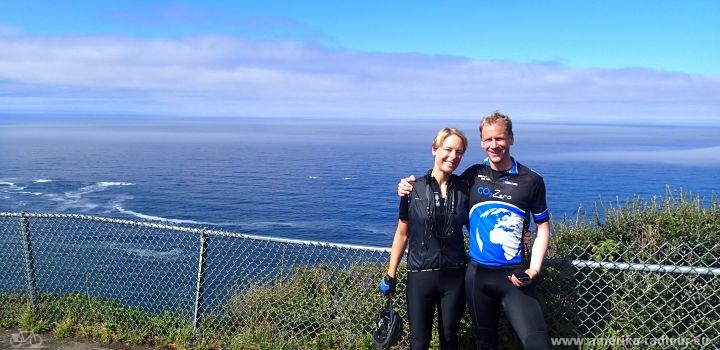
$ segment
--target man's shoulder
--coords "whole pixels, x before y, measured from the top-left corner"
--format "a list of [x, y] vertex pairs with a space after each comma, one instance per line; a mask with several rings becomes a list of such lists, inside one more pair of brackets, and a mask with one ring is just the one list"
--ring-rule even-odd
[[542, 180], [542, 176], [537, 172], [531, 168], [519, 162], [516, 162], [517, 165], [518, 175], [523, 175]]
[[469, 181], [476, 177], [481, 170], [483, 166], [484, 168], [484, 164], [480, 163], [476, 163], [467, 168], [460, 176], [461, 177]]

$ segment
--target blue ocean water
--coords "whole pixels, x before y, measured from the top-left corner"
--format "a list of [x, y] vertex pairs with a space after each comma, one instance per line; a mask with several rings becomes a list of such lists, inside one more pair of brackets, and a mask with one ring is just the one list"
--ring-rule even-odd
[[[185, 119], [151, 118], [65, 118], [9, 119], [0, 122], [0, 211], [71, 213], [159, 221], [268, 236], [390, 247], [397, 219], [398, 200], [395, 191], [399, 178], [410, 174], [421, 175], [433, 165], [429, 145], [436, 131], [443, 126], [459, 126], [469, 137], [470, 145], [459, 171], [483, 159], [475, 120], [363, 120], [223, 118]], [[553, 220], [575, 220], [583, 213], [591, 213], [594, 205], [606, 205], [637, 196], [646, 199], [667, 194], [665, 190], [687, 191], [708, 198], [720, 188], [720, 127], [532, 124], [516, 119], [513, 153], [516, 159], [544, 176]]]

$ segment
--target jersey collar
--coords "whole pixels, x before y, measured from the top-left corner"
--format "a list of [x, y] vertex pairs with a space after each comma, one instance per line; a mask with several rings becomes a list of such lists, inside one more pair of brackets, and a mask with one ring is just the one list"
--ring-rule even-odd
[[[513, 157], [511, 157], [512, 163], [513, 163], [512, 167], [505, 173], [516, 175], [518, 174], [518, 170], [517, 163]], [[489, 157], [486, 157], [483, 162], [485, 166], [489, 167], [491, 166], [490, 164]]]

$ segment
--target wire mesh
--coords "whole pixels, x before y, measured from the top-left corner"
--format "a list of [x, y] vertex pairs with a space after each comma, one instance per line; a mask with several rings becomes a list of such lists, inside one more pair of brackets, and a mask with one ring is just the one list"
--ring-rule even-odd
[[[195, 329], [196, 334], [222, 334], [221, 347], [242, 348], [247, 344], [259, 341], [261, 335], [292, 348], [357, 348], [366, 343], [384, 299], [376, 287], [387, 268], [390, 248], [369, 247], [256, 236], [199, 227], [188, 227], [81, 215], [22, 213], [0, 213], [0, 258], [3, 262], [3, 272], [0, 278], [0, 293], [19, 293], [27, 295], [64, 295], [78, 293], [119, 301], [124, 306], [158, 314], [169, 312], [178, 315]], [[613, 339], [700, 339], [704, 347], [720, 347], [720, 243], [690, 246], [689, 244], [647, 243], [613, 247], [610, 252], [599, 253], [591, 247], [572, 247], [573, 256], [547, 259], [540, 287], [540, 298], [552, 338]], [[404, 272], [401, 268], [395, 306], [407, 321], [404, 306]], [[505, 321], [499, 331], [512, 338], [512, 328]], [[397, 348], [408, 347], [406, 334]], [[468, 334], [469, 322], [463, 322], [463, 332]], [[644, 343], [636, 348], [655, 348]], [[700, 348], [690, 345], [669, 348]]]

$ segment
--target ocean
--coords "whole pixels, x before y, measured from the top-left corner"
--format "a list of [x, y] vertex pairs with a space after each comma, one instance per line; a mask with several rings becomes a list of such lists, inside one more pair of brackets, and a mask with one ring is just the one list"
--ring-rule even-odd
[[[483, 159], [477, 128], [478, 120], [387, 120], [371, 119], [341, 120], [302, 118], [86, 118], [51, 117], [45, 118], [6, 118], [0, 122], [0, 212], [70, 213], [162, 222], [267, 236], [383, 247], [390, 247], [397, 220], [396, 186], [400, 178], [412, 174], [420, 176], [433, 165], [430, 144], [435, 133], [440, 127], [455, 126], [465, 131], [471, 143], [458, 172]], [[565, 220], [574, 221], [598, 207], [616, 205], [636, 196], [646, 200], [682, 191], [708, 199], [720, 188], [720, 126], [646, 126], [530, 123], [515, 118], [514, 158], [541, 174], [545, 178], [549, 208], [554, 221]]]

